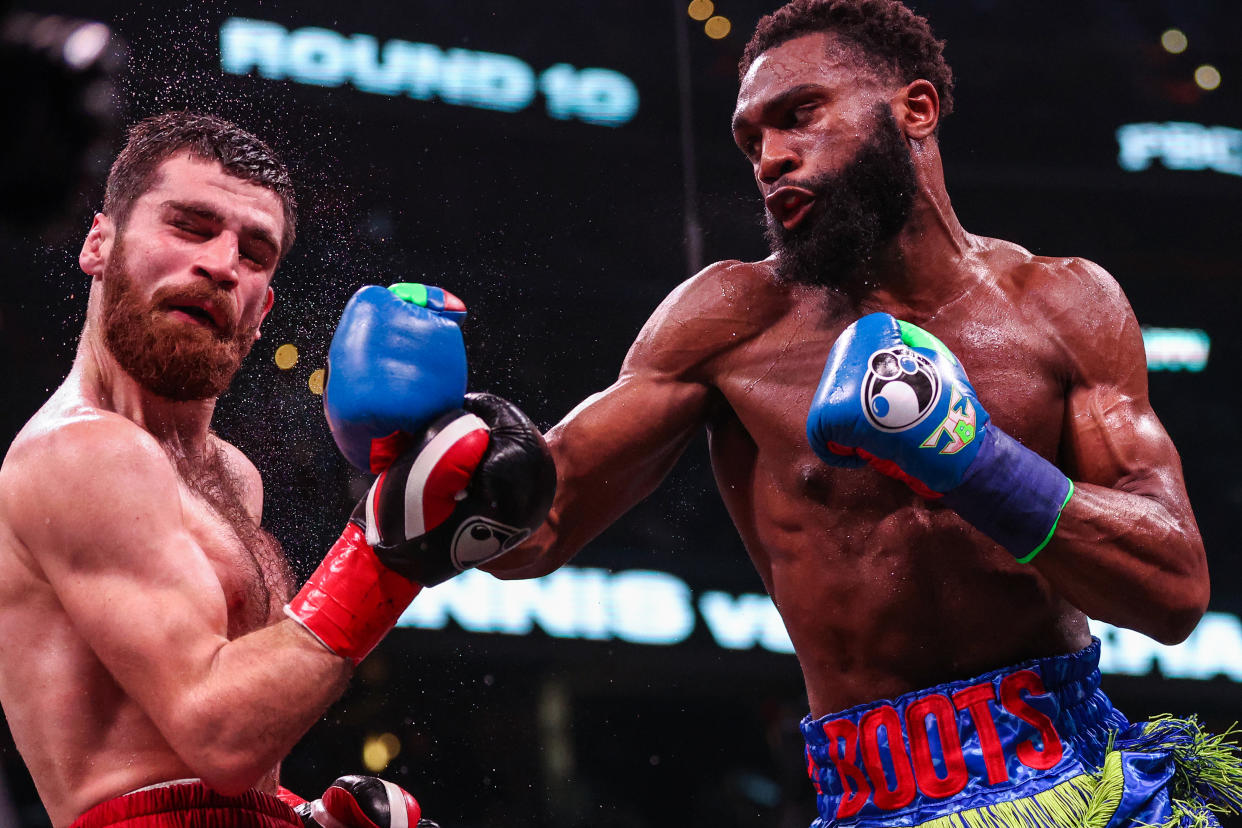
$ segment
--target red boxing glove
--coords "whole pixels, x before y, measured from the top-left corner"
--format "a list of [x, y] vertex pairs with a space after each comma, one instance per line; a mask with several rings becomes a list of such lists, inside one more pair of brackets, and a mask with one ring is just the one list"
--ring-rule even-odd
[[[373, 542], [387, 540], [378, 530], [388, 523], [397, 523], [417, 536], [429, 532], [451, 517], [489, 445], [488, 425], [474, 415], [457, 412], [446, 416], [429, 428], [419, 444], [394, 464], [395, 474], [383, 473], [373, 486], [372, 492], [358, 504], [344, 532], [312, 576], [283, 610], [330, 650], [358, 664], [391, 629], [422, 586], [381, 562], [374, 552]], [[391, 492], [387, 497], [376, 497], [375, 491]]]
[[351, 775], [338, 778], [319, 799], [294, 808], [307, 828], [414, 828], [421, 823], [425, 827], [435, 824], [421, 818], [421, 808], [413, 796], [396, 784], [372, 776]]
[[552, 502], [556, 480], [555, 464], [544, 440], [535, 424], [512, 403], [490, 394], [468, 394], [464, 402], [467, 411], [449, 411], [427, 429], [419, 445], [400, 456], [382, 472], [356, 509], [344, 534], [285, 611], [329, 649], [358, 663], [391, 628], [423, 585], [433, 586], [506, 552], [521, 543], [545, 519]]

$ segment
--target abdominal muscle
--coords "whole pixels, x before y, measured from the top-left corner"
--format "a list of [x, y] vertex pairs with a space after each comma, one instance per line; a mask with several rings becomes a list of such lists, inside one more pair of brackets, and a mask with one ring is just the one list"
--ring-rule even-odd
[[[724, 483], [725, 501], [789, 633], [805, 679], [811, 713], [817, 717], [856, 705], [972, 676], [1029, 659], [1074, 651], [1090, 643], [1085, 616], [1056, 595], [1035, 568], [1018, 562], [950, 510], [928, 503], [901, 485], [868, 469], [828, 471], [833, 479], [818, 495], [822, 503], [753, 472], [747, 476], [752, 488]], [[717, 475], [731, 467], [717, 463]]]

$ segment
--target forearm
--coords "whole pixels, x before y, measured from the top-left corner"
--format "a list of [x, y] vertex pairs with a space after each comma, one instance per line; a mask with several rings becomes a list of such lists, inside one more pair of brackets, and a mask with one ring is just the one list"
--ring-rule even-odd
[[[485, 571], [501, 579], [523, 579], [540, 577], [554, 571], [569, 561], [588, 543], [599, 534], [628, 507], [621, 505], [629, 502], [629, 498], [604, 483], [576, 480], [571, 476], [558, 472], [557, 492], [551, 511], [543, 524], [520, 546], [484, 566]], [[569, 462], [557, 457], [558, 470], [569, 467]]]
[[1058, 592], [1090, 617], [1135, 630], [1168, 644], [1182, 640], [1191, 632], [1207, 607], [1209, 583], [1203, 545], [1193, 518], [1182, 514], [1153, 494], [1133, 492], [1076, 482], [1074, 493], [1063, 511], [1052, 541], [1032, 562]]
[[480, 567], [484, 571], [502, 580], [511, 580], [537, 578], [552, 572], [569, 561], [581, 548], [563, 542], [558, 536], [550, 515], [547, 521], [524, 542], [509, 552]]
[[202, 673], [161, 725], [166, 737], [188, 765], [212, 787], [227, 794], [251, 788], [276, 765], [342, 692], [351, 673], [350, 661], [328, 651], [299, 625], [287, 618], [277, 623], [221, 645]]
[[607, 453], [581, 424], [569, 420], [547, 433], [547, 441], [556, 463], [558, 474], [556, 493], [551, 511], [543, 524], [522, 544], [483, 568], [500, 579], [523, 579], [543, 576], [565, 564], [630, 508], [654, 491], [681, 453], [681, 439], [667, 451], [643, 456], [645, 450], [626, 447], [615, 453]]

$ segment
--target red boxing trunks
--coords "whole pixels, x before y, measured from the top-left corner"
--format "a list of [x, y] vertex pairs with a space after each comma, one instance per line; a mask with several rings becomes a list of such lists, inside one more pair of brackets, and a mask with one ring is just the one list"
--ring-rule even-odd
[[1218, 736], [1205, 735], [1194, 720], [1161, 719], [1131, 725], [1100, 690], [1099, 641], [1095, 641], [1078, 653], [1027, 662], [1013, 667], [868, 704], [801, 724], [810, 776], [815, 787], [819, 816], [811, 827], [906, 828], [1033, 828], [1192, 825], [1206, 828], [1219, 824], [1212, 813], [1242, 810], [1242, 766], [1235, 748]]
[[289, 806], [273, 796], [252, 790], [238, 796], [226, 796], [213, 791], [197, 780], [186, 780], [146, 788], [100, 803], [80, 816], [69, 828], [303, 828], [302, 823]]

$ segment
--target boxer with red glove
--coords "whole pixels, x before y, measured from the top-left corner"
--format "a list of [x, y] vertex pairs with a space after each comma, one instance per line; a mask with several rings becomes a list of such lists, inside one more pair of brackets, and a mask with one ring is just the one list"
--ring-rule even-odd
[[422, 818], [420, 805], [412, 795], [396, 784], [372, 776], [350, 775], [337, 778], [319, 799], [309, 802], [283, 788], [278, 791], [279, 798], [291, 806], [307, 828], [440, 828], [435, 822]]
[[[454, 319], [438, 315], [451, 303], [425, 300], [437, 289], [405, 292], [414, 298], [401, 300], [396, 293], [368, 286], [354, 295], [334, 336], [330, 354], [335, 366], [325, 393], [325, 407], [335, 440], [352, 462], [376, 466], [396, 445], [412, 441], [407, 430], [440, 413], [415, 444], [385, 466], [325, 560], [284, 610], [327, 648], [358, 663], [392, 627], [419, 590], [504, 553], [525, 538], [547, 515], [555, 485], [555, 468], [539, 429], [515, 406], [493, 395], [474, 394], [457, 401], [456, 389], [464, 386], [464, 353]], [[442, 414], [435, 407], [455, 401], [464, 406]]]

